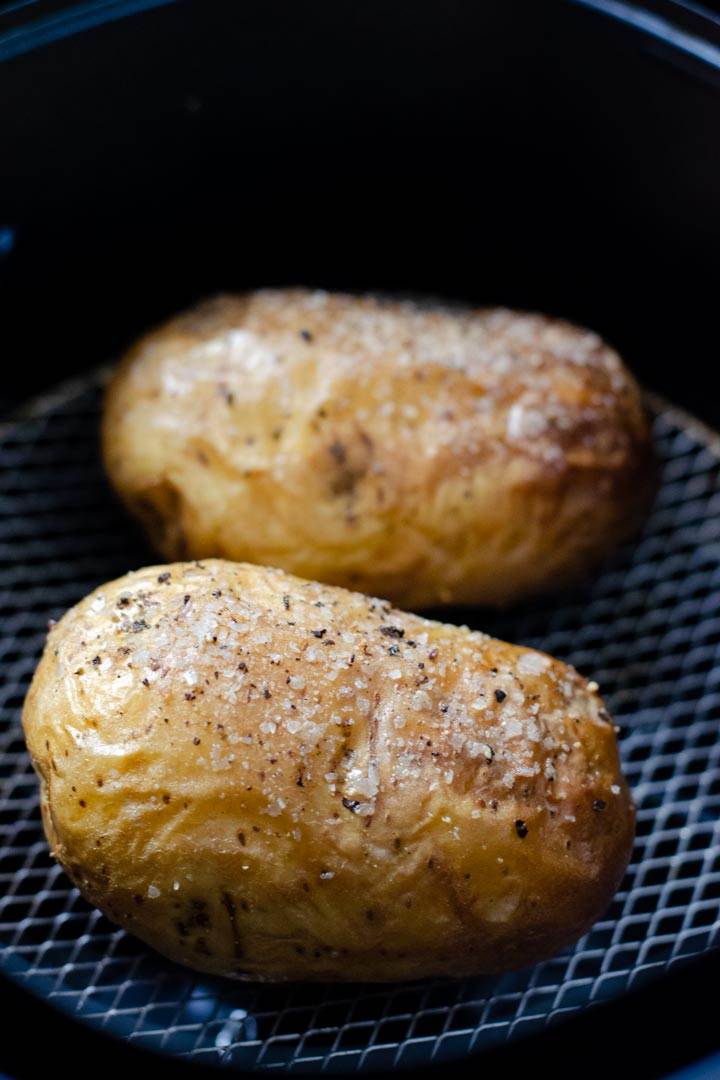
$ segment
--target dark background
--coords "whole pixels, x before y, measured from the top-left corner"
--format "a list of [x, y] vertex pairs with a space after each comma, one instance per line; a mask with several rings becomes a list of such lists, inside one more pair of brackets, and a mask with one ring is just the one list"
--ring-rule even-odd
[[[717, 358], [720, 79], [711, 65], [663, 42], [563, 0], [429, 3], [376, 0], [282, 2], [200, 0], [162, 8], [58, 41], [0, 64], [0, 410], [6, 414], [58, 382], [111, 359], [143, 328], [209, 292], [271, 284], [304, 283], [336, 288], [410, 291], [548, 310], [593, 326], [617, 345], [643, 381], [720, 427], [720, 401], [713, 387]], [[482, 1062], [486, 1069], [552, 1068], [555, 1076], [660, 1076], [720, 1044], [714, 1012], [719, 966], [713, 957], [638, 997], [589, 1014], [538, 1042]], [[35, 1077], [46, 1058], [86, 1076], [99, 1060], [104, 1074], [162, 1072], [120, 1045], [113, 1050], [0, 983], [0, 1069]], [[718, 24], [678, 3], [649, 3], [643, 6], [709, 41], [720, 43]], [[0, 37], [22, 21], [17, 12], [0, 25]], [[68, 5], [44, 4], [43, 14]]]
[[644, 382], [720, 423], [720, 411], [706, 390], [714, 358], [720, 192], [718, 180], [718, 85], [640, 34], [570, 3], [413, 3], [250, 0], [237, 4], [216, 2], [168, 6], [61, 41], [0, 65], [0, 219], [9, 253], [0, 258], [2, 395], [8, 406], [84, 368], [106, 361], [147, 325], [208, 292], [267, 284], [306, 283], [331, 287], [415, 290], [486, 303], [507, 303], [563, 314], [596, 328], [620, 348]]

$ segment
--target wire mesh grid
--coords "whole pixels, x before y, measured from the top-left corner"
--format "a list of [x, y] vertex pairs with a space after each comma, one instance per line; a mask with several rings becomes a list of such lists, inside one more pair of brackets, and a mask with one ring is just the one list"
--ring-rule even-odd
[[0, 431], [0, 839], [0, 970], [75, 1016], [135, 1043], [208, 1062], [269, 1070], [349, 1072], [450, 1060], [536, 1030], [592, 1002], [606, 1000], [715, 945], [720, 927], [720, 742], [717, 737], [720, 691], [720, 443], [673, 408], [655, 402], [654, 438], [662, 465], [662, 484], [653, 514], [639, 540], [625, 548], [597, 579], [572, 595], [503, 615], [457, 613], [457, 618], [509, 639], [547, 649], [598, 680], [621, 728], [623, 763], [638, 805], [637, 843], [626, 879], [605, 917], [570, 950], [533, 968], [496, 978], [415, 983], [387, 986], [251, 985], [200, 976], [163, 960], [86, 904], [48, 854], [39, 819], [37, 790], [19, 728], [20, 707], [44, 640], [46, 623], [101, 582], [151, 560], [151, 554], [116, 507], [102, 475], [97, 452], [98, 386], [90, 386], [47, 404], [34, 415]]

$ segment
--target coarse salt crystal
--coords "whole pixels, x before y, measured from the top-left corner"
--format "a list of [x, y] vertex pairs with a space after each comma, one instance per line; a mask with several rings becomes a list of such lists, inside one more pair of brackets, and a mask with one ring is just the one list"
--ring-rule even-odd
[[540, 674], [546, 670], [550, 663], [549, 658], [537, 652], [529, 652], [521, 655], [518, 661], [517, 667], [520, 672], [530, 674]]
[[507, 735], [510, 739], [523, 733], [523, 727], [519, 720], [511, 716], [508, 720], [504, 721], [503, 724]]

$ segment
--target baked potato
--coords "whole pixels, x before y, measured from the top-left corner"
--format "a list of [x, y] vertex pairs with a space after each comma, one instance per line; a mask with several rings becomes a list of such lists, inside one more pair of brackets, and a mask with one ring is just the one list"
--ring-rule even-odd
[[581, 935], [605, 909], [626, 868], [633, 837], [633, 808], [619, 767], [614, 729], [595, 686], [565, 664], [535, 651], [395, 610], [384, 601], [293, 577], [279, 570], [214, 560], [145, 568], [102, 587], [78, 604], [52, 629], [25, 703], [23, 719], [27, 742], [41, 780], [43, 819], [52, 851], [86, 898], [120, 924], [172, 959], [207, 972], [250, 979], [387, 980], [499, 972], [545, 958]]
[[649, 431], [638, 388], [615, 352], [592, 333], [555, 319], [503, 310], [467, 311], [300, 290], [260, 292], [206, 302], [143, 338], [123, 361], [107, 392], [103, 428], [104, 459], [110, 479], [129, 510], [143, 522], [154, 546], [167, 559], [223, 557], [278, 566], [300, 575], [386, 597], [413, 609], [446, 603], [503, 605], [577, 580], [637, 528], [653, 488]]

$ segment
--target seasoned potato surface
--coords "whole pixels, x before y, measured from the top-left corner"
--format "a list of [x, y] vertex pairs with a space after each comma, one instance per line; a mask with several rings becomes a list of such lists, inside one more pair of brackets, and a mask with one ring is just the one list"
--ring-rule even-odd
[[204, 971], [255, 979], [393, 980], [438, 975], [472, 975], [530, 964], [574, 940], [602, 913], [622, 877], [633, 838], [633, 811], [619, 767], [613, 726], [595, 687], [571, 668], [543, 654], [395, 610], [383, 601], [290, 576], [279, 570], [210, 560], [146, 568], [103, 586], [72, 609], [51, 631], [23, 711], [26, 736], [41, 781], [44, 823], [53, 852], [90, 902], [169, 957]]
[[130, 510], [143, 521], [153, 543], [166, 559], [218, 556], [277, 566], [304, 576], [387, 597], [410, 609], [445, 603], [502, 605], [579, 579], [638, 526], [652, 489], [648, 428], [637, 386], [615, 353], [594, 334], [558, 320], [500, 309], [470, 311], [301, 290], [285, 290], [219, 298], [188, 312], [141, 340], [123, 362], [108, 391], [103, 430], [104, 456], [110, 479]]

